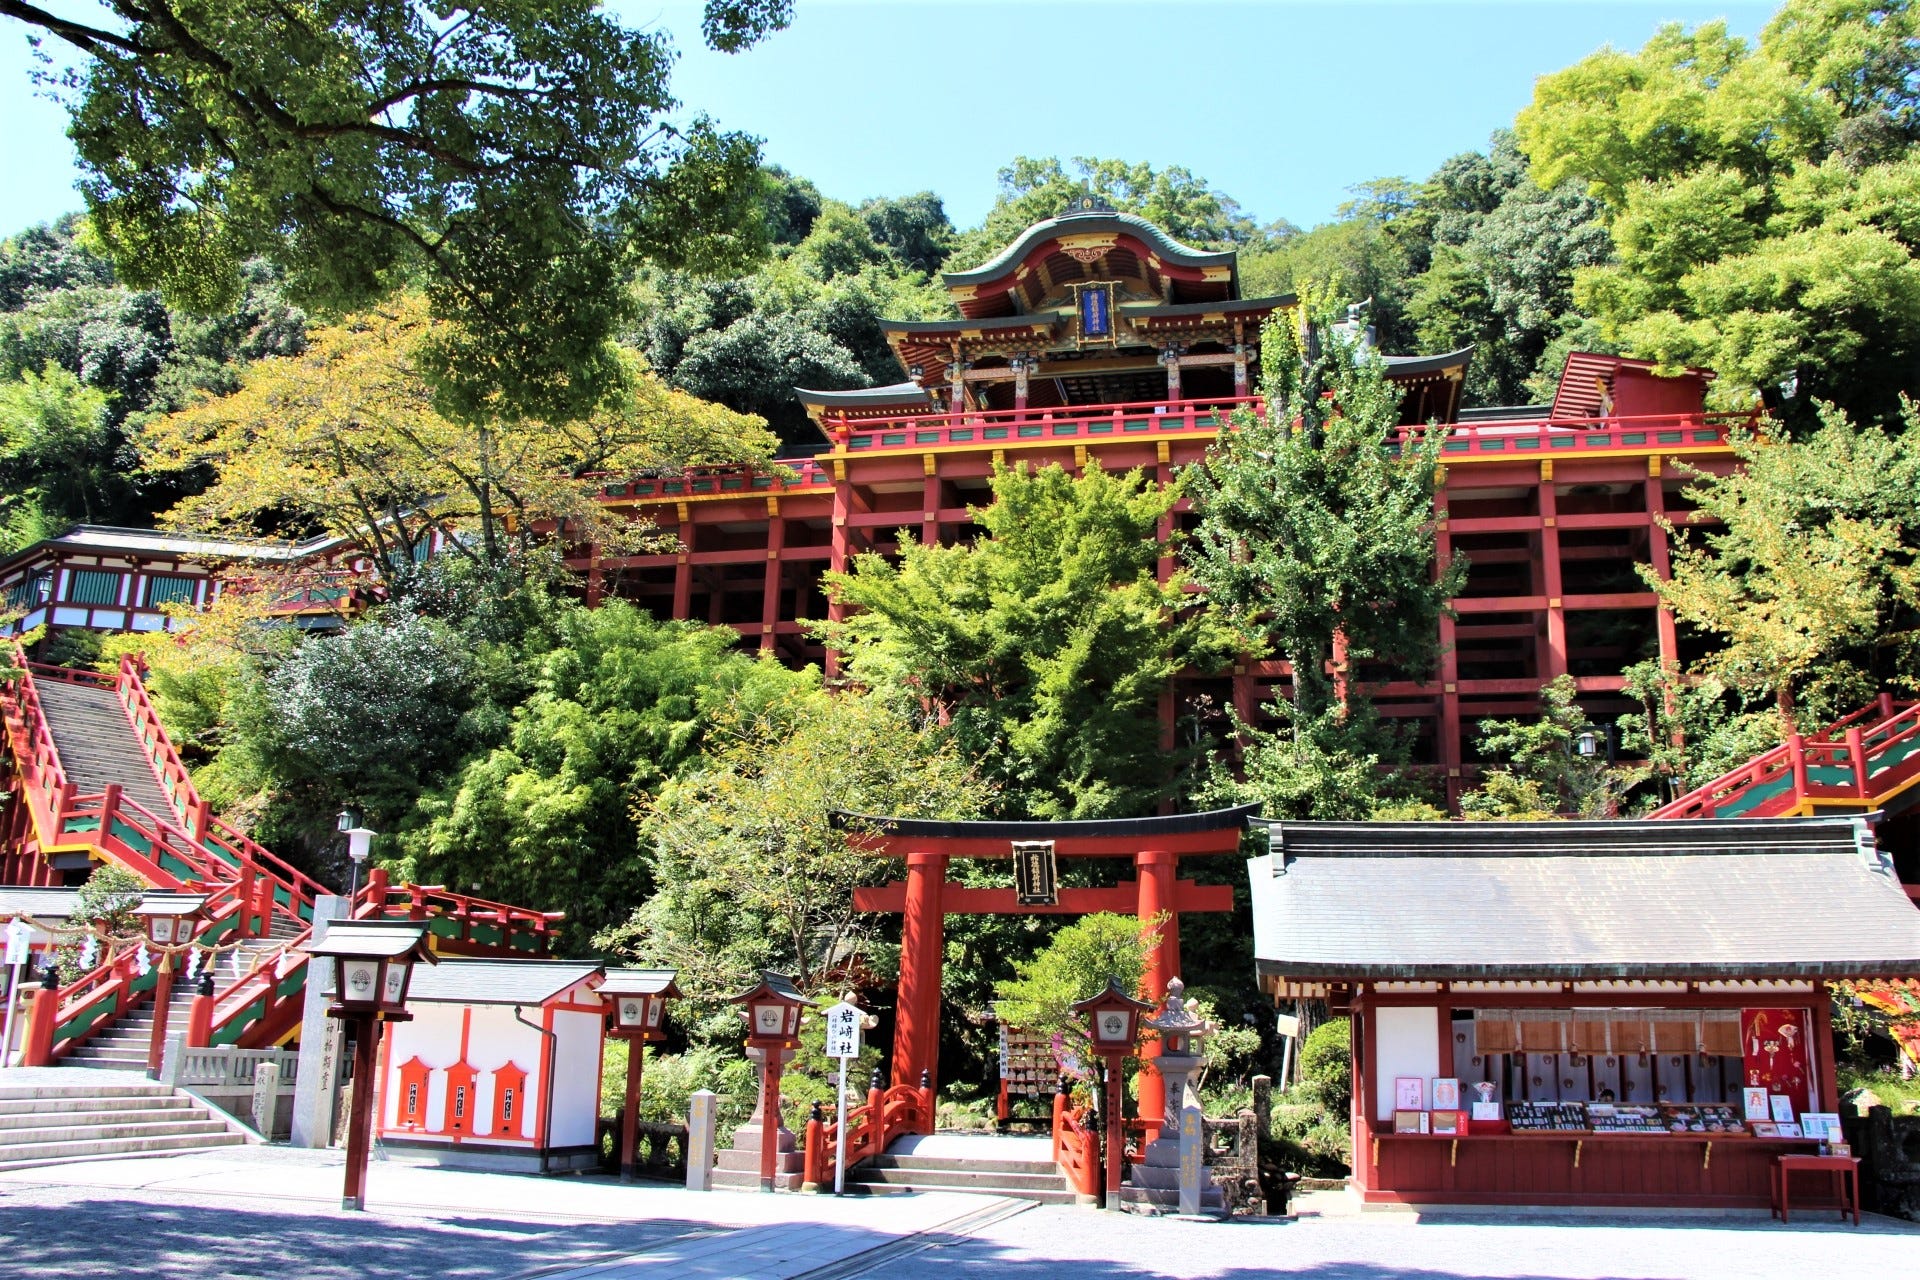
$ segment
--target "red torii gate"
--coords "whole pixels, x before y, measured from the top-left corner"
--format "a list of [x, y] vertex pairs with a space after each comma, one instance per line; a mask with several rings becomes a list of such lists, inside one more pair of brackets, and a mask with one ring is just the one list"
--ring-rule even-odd
[[[1201, 813], [1093, 821], [946, 821], [896, 818], [835, 812], [829, 816], [836, 827], [863, 831], [853, 842], [872, 854], [905, 859], [907, 879], [854, 890], [858, 910], [904, 913], [891, 1083], [918, 1086], [923, 1072], [937, 1088], [940, 1009], [945, 914], [1136, 914], [1144, 921], [1168, 913], [1146, 975], [1147, 995], [1158, 1002], [1179, 970], [1178, 920], [1181, 912], [1232, 911], [1232, 886], [1199, 884], [1177, 878], [1180, 857], [1237, 853], [1242, 830], [1261, 807], [1256, 804]], [[1020, 903], [1015, 888], [984, 888], [948, 883], [948, 863], [954, 857], [1011, 858], [1015, 843], [1051, 842], [1055, 857], [1130, 857], [1136, 865], [1137, 880], [1105, 888], [1059, 887], [1053, 903]], [[1143, 1118], [1164, 1115], [1163, 1085], [1150, 1060], [1140, 1077], [1139, 1106]], [[1157, 1056], [1157, 1044], [1144, 1047], [1146, 1057]]]

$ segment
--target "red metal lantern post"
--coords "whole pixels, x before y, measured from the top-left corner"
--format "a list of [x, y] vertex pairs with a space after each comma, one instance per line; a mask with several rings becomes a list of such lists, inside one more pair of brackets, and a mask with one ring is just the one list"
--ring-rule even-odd
[[1126, 994], [1116, 980], [1110, 979], [1106, 991], [1072, 1005], [1074, 1012], [1088, 1015], [1091, 1050], [1103, 1059], [1107, 1077], [1105, 1095], [1106, 1188], [1105, 1203], [1108, 1208], [1118, 1208], [1123, 1169], [1124, 1131], [1122, 1112], [1123, 1063], [1135, 1050], [1141, 1016], [1153, 1006]]
[[370, 1145], [380, 1035], [387, 1022], [411, 1020], [404, 1006], [414, 962], [438, 963], [427, 944], [425, 925], [404, 920], [335, 922], [324, 939], [305, 948], [307, 955], [334, 959], [334, 981], [329, 993], [328, 1017], [355, 1020], [356, 1046], [342, 1209], [364, 1209], [364, 1180]]
[[[158, 948], [169, 948], [186, 944], [191, 941], [208, 895], [185, 893], [147, 892], [133, 912], [144, 921], [148, 940]], [[158, 958], [159, 969], [153, 994], [153, 1020], [150, 1034], [148, 1072], [149, 1078], [157, 1078], [162, 1064], [172, 993], [174, 957], [163, 949]]]
[[761, 1072], [761, 1092], [757, 1118], [760, 1122], [760, 1171], [761, 1191], [775, 1191], [781, 1125], [779, 1085], [782, 1067], [798, 1047], [797, 1039], [802, 1011], [812, 1005], [785, 975], [762, 970], [760, 981], [751, 989], [730, 1001], [743, 1006], [748, 1022], [747, 1055], [758, 1060]]
[[638, 1115], [644, 1060], [644, 1045], [665, 1039], [665, 1001], [682, 996], [676, 984], [677, 972], [670, 970], [617, 969], [609, 971], [599, 993], [609, 1002], [609, 1034], [628, 1042], [628, 1063], [620, 1148], [620, 1176], [623, 1183], [631, 1182], [636, 1161]]

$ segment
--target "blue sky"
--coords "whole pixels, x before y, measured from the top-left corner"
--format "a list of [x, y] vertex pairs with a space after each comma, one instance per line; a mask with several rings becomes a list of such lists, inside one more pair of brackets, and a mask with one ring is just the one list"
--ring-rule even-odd
[[[1538, 0], [1477, 3], [1154, 0], [800, 0], [795, 25], [742, 56], [715, 55], [700, 44], [695, 0], [613, 0], [612, 6], [630, 25], [664, 25], [684, 53], [673, 82], [686, 106], [764, 138], [767, 157], [842, 200], [934, 189], [960, 227], [977, 223], [992, 203], [996, 171], [1016, 155], [1089, 155], [1185, 166], [1226, 192], [1262, 223], [1282, 217], [1305, 227], [1329, 219], [1354, 183], [1381, 176], [1423, 177], [1449, 155], [1480, 147], [1530, 99], [1534, 79], [1606, 45], [1634, 49], [1662, 22], [1725, 19], [1737, 34], [1757, 35], [1775, 5], [1654, 0], [1591, 4]], [[33, 95], [24, 28], [0, 18], [0, 236], [80, 205], [60, 108]], [[59, 11], [82, 13], [86, 0], [68, 0]]]

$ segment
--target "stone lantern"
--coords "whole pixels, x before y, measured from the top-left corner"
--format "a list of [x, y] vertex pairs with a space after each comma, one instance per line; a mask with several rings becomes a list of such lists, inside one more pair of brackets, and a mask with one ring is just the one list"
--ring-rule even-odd
[[1141, 1024], [1160, 1036], [1161, 1052], [1156, 1063], [1166, 1083], [1164, 1123], [1156, 1140], [1148, 1145], [1132, 1174], [1132, 1186], [1149, 1202], [1170, 1205], [1177, 1202], [1183, 1214], [1224, 1208], [1223, 1196], [1204, 1171], [1204, 1121], [1199, 1101], [1190, 1088], [1190, 1078], [1204, 1062], [1202, 1042], [1216, 1030], [1212, 1024], [1198, 1015], [1194, 1006], [1184, 998], [1184, 982], [1177, 977], [1168, 981], [1166, 998], [1160, 1010]]

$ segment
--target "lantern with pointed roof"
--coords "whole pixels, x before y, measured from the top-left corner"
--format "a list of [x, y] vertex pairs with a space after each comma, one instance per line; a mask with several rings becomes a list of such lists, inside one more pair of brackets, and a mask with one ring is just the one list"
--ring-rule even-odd
[[165, 946], [183, 945], [191, 939], [196, 921], [202, 916], [209, 895], [192, 893], [146, 892], [132, 913], [142, 919], [149, 940], [156, 945]]
[[332, 924], [324, 938], [302, 949], [309, 955], [334, 958], [334, 985], [328, 993], [331, 1014], [378, 1013], [389, 1018], [403, 1015], [413, 965], [420, 960], [437, 964], [437, 958], [427, 945], [425, 924], [402, 920], [365, 920]]
[[1107, 1056], [1123, 1056], [1132, 1052], [1137, 1040], [1141, 1014], [1151, 1010], [1152, 1006], [1127, 994], [1117, 980], [1110, 978], [1106, 990], [1094, 996], [1074, 1003], [1073, 1012], [1088, 1015], [1092, 1048], [1095, 1053]]
[[814, 1004], [802, 994], [787, 976], [771, 971], [762, 971], [755, 987], [732, 998], [730, 1002], [743, 1006], [747, 1017], [749, 1046], [757, 1048], [796, 1047], [801, 1013]]
[[665, 1037], [664, 1011], [667, 1000], [682, 997], [677, 985], [677, 971], [661, 969], [609, 969], [599, 994], [611, 1005], [611, 1028], [617, 1036], [647, 1042], [657, 1042]]

